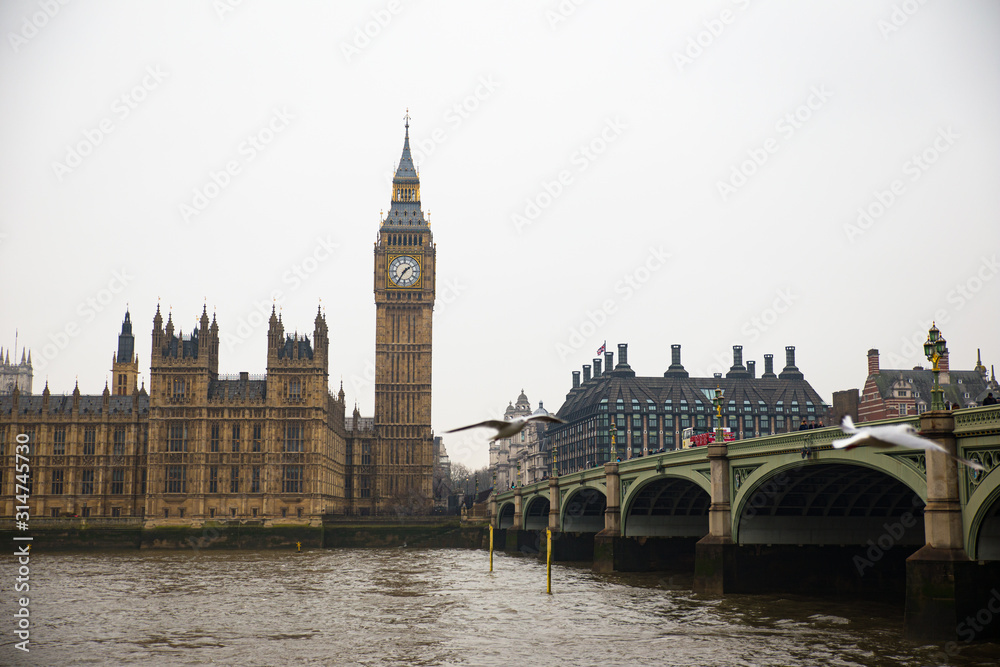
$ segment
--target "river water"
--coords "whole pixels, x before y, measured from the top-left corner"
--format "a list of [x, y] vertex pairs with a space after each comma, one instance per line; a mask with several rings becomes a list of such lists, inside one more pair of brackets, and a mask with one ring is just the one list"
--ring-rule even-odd
[[[727, 596], [720, 600], [693, 596], [690, 575], [595, 575], [583, 566], [553, 564], [553, 594], [547, 596], [545, 564], [532, 558], [495, 554], [492, 574], [485, 551], [451, 550], [316, 550], [298, 554], [287, 551], [32, 553], [30, 590], [31, 652], [26, 654], [14, 648], [10, 586], [4, 584], [1, 665], [589, 665], [768, 666], [783, 667], [852, 666], [995, 665], [1000, 663], [1000, 647], [994, 644], [947, 647], [943, 644], [903, 640], [900, 605], [819, 600], [781, 596]], [[9, 559], [4, 568], [12, 581], [15, 570]]]

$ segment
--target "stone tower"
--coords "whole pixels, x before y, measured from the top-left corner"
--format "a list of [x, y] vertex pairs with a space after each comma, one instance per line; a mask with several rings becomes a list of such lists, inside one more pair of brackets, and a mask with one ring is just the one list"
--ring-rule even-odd
[[374, 251], [374, 288], [376, 308], [375, 411], [377, 458], [374, 495], [377, 512], [428, 513], [433, 499], [433, 439], [431, 427], [432, 314], [435, 295], [435, 247], [429, 223], [422, 212], [419, 178], [411, 157], [408, 133], [409, 118], [407, 114], [403, 152], [393, 179], [390, 211], [382, 222]]
[[11, 364], [9, 348], [6, 352], [0, 348], [0, 395], [13, 393], [15, 389], [22, 394], [30, 395], [32, 391], [33, 370], [30, 351], [22, 350], [20, 364], [16, 359], [16, 343], [15, 345], [15, 361]]
[[129, 396], [138, 388], [138, 358], [134, 351], [134, 336], [132, 332], [132, 324], [130, 318], [130, 313], [126, 311], [119, 340], [117, 354], [113, 355], [112, 372], [114, 395], [119, 396]]

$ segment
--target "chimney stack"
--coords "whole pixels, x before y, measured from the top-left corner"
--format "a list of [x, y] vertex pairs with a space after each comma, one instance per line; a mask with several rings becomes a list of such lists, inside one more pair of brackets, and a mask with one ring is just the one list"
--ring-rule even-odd
[[786, 346], [786, 365], [781, 374], [778, 375], [779, 379], [804, 379], [803, 375], [795, 365], [795, 346]]
[[673, 344], [671, 347], [671, 364], [668, 369], [664, 374], [665, 377], [688, 377], [688, 373], [684, 368], [681, 362], [681, 345], [677, 344]]
[[595, 379], [601, 376], [601, 368], [602, 360], [599, 358], [594, 358], [593, 361], [593, 376]]
[[613, 369], [613, 352], [608, 352], [606, 351], [604, 355], [605, 359], [604, 370], [605, 373], [610, 373]]
[[870, 376], [880, 374], [879, 359], [879, 351], [873, 348], [868, 350], [867, 354], [868, 364], [868, 375]]
[[774, 372], [773, 367], [773, 354], [764, 354], [764, 362], [765, 368], [761, 379], [772, 379], [777, 377]]
[[583, 365], [583, 382], [588, 382], [591, 378], [591, 365]]
[[747, 370], [750, 378], [755, 378], [755, 361], [749, 359], [746, 363]]
[[572, 371], [572, 388], [575, 389], [580, 386], [580, 371]]
[[747, 371], [742, 362], [742, 345], [733, 345], [733, 365], [730, 370], [726, 375], [727, 378], [741, 378], [748, 377]]
[[627, 344], [621, 342], [618, 346], [619, 366], [628, 367], [627, 354]]

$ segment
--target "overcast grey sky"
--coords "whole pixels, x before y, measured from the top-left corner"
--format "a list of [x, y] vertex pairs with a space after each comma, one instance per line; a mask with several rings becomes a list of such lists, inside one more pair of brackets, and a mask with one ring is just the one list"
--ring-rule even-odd
[[[498, 414], [522, 391], [555, 412], [571, 385], [571, 372], [590, 362], [599, 346], [628, 342], [630, 364], [641, 375], [661, 375], [670, 362], [670, 344], [682, 344], [683, 363], [694, 375], [729, 369], [734, 343], [762, 369], [765, 352], [783, 366], [785, 345], [796, 345], [798, 366], [823, 397], [864, 383], [867, 349], [880, 348], [883, 368], [926, 364], [919, 347], [933, 318], [949, 342], [953, 368], [971, 368], [981, 347], [984, 363], [1000, 365], [1000, 196], [1000, 4], [991, 1], [713, 2], [438, 2], [407, 0], [326, 3], [252, 0], [101, 2], [4, 0], [0, 13], [0, 262], [3, 268], [0, 344], [33, 350], [36, 391], [71, 392], [77, 375], [83, 393], [102, 392], [127, 304], [132, 314], [143, 377], [148, 384], [151, 322], [158, 302], [187, 333], [207, 303], [221, 325], [220, 372], [265, 372], [266, 318], [276, 295], [287, 331], [310, 333], [320, 299], [331, 330], [330, 384], [370, 416], [374, 401], [373, 245], [403, 141], [403, 115], [409, 108], [412, 146], [438, 250], [438, 292], [434, 320], [433, 425], [436, 433]], [[451, 458], [476, 468], [487, 463], [486, 431], [445, 436]]]

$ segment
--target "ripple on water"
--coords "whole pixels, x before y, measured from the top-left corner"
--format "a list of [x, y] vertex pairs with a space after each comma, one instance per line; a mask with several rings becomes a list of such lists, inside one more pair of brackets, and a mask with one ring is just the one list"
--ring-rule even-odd
[[[137, 665], [239, 664], [244, 665], [485, 665], [536, 664], [797, 667], [828, 665], [846, 667], [919, 666], [939, 663], [942, 646], [921, 646], [902, 640], [901, 609], [887, 605], [820, 601], [782, 596], [731, 596], [712, 600], [690, 594], [690, 576], [653, 574], [598, 575], [581, 566], [553, 566], [553, 595], [545, 595], [545, 565], [533, 559], [495, 554], [493, 574], [483, 551], [387, 550], [313, 550], [290, 558], [288, 552], [160, 552], [48, 555], [39, 567], [38, 587], [32, 586], [32, 613], [37, 641], [28, 664]], [[949, 664], [965, 666], [996, 663], [997, 646], [965, 647]], [[0, 646], [0, 664], [6, 664], [10, 644]]]

